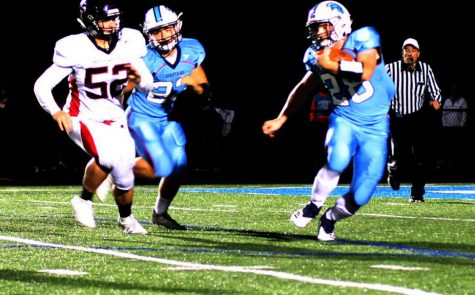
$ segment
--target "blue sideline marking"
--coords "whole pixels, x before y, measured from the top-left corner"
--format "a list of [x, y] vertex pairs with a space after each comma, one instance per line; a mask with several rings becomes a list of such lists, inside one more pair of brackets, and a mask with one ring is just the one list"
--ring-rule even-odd
[[[238, 188], [181, 188], [180, 191], [184, 192], [207, 193], [226, 193], [245, 194], [268, 195], [301, 196], [311, 196], [311, 184], [307, 187], [260, 187]], [[437, 185], [431, 186], [427, 185], [425, 188], [426, 192], [423, 198], [446, 199], [460, 199], [475, 200], [475, 186], [465, 186], [457, 185], [449, 186], [445, 185], [441, 186]], [[378, 186], [374, 194], [374, 197], [385, 197], [408, 198], [410, 195], [410, 186], [401, 186], [400, 190], [394, 191], [388, 186]], [[340, 196], [348, 191], [348, 186], [338, 186], [331, 194], [330, 196]]]

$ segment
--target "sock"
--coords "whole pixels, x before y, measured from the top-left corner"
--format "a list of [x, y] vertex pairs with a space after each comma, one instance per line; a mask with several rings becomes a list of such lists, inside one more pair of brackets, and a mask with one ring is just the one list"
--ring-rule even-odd
[[117, 204], [118, 210], [119, 210], [119, 214], [121, 218], [129, 217], [131, 215], [131, 211], [132, 203], [124, 205]]
[[93, 196], [93, 192], [91, 192], [87, 191], [84, 187], [81, 193], [80, 198], [87, 201], [92, 201]]
[[171, 200], [158, 197], [156, 201], [155, 208], [154, 206], [155, 212], [158, 214], [166, 213], [171, 203]]
[[315, 178], [312, 187], [312, 193], [311, 202], [319, 208], [323, 207], [327, 198], [330, 194], [336, 187], [338, 183], [340, 175], [338, 172], [331, 170], [325, 166], [320, 169]]

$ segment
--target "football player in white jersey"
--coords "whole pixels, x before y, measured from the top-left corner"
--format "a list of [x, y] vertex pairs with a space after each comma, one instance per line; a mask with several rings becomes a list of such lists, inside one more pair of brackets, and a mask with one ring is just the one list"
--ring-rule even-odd
[[[119, 213], [118, 223], [128, 234], [146, 234], [147, 232], [132, 215], [132, 208], [134, 179], [133, 168], [135, 161], [135, 153], [134, 142], [128, 131], [126, 117], [122, 102], [126, 90], [130, 91], [131, 86], [126, 88], [128, 83], [143, 91], [148, 91], [152, 85], [152, 77], [142, 58], [146, 53], [145, 41], [140, 31], [121, 27], [120, 20], [121, 11], [113, 0], [81, 0], [80, 5], [80, 16], [78, 20], [85, 32], [67, 36], [56, 42], [52, 64], [37, 80], [34, 86], [35, 95], [43, 109], [48, 112], [57, 123], [60, 129], [67, 132], [68, 136], [92, 158], [86, 166], [83, 181], [83, 190], [80, 196], [76, 196], [71, 200], [76, 219], [82, 225], [91, 229], [96, 227], [93, 210], [92, 196], [97, 188], [110, 172], [115, 185], [114, 194]], [[60, 109], [53, 96], [52, 89], [68, 76], [70, 91], [63, 109]]]

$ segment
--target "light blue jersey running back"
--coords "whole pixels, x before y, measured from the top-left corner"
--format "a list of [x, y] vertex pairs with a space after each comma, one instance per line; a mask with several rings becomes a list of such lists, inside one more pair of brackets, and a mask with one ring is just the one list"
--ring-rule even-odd
[[343, 197], [353, 199], [358, 206], [363, 206], [369, 201], [383, 175], [387, 157], [387, 143], [389, 132], [389, 119], [388, 114], [390, 103], [394, 96], [395, 88], [392, 80], [387, 74], [382, 56], [379, 35], [374, 28], [366, 27], [350, 33], [342, 48], [355, 58], [358, 53], [375, 48], [379, 53], [379, 59], [372, 77], [367, 81], [359, 82], [346, 79], [318, 68], [315, 51], [312, 47], [307, 50], [304, 59], [307, 69], [319, 76], [333, 97], [334, 108], [329, 121], [329, 127], [326, 138], [327, 160], [328, 168], [341, 174], [353, 159], [353, 177], [348, 193]]

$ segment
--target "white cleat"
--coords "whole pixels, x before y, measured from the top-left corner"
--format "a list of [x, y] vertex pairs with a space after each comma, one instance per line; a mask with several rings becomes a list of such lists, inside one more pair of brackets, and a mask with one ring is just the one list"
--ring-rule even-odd
[[317, 235], [317, 239], [320, 241], [327, 242], [331, 242], [336, 240], [336, 235], [335, 237], [334, 229], [335, 221], [330, 220], [326, 217], [326, 213], [320, 218], [320, 222]]
[[72, 206], [75, 214], [75, 218], [77, 222], [86, 227], [91, 229], [96, 227], [96, 223], [94, 217], [93, 202], [91, 201], [81, 199], [79, 196], [74, 196], [71, 201]]
[[301, 209], [300, 209], [296, 211], [291, 215], [290, 220], [295, 227], [303, 228], [307, 226], [318, 214], [321, 208], [317, 207], [314, 203], [310, 202], [307, 204]]
[[318, 230], [318, 234], [317, 238], [319, 241], [328, 242], [334, 241], [336, 240], [335, 233], [333, 232], [328, 233], [326, 232], [325, 231], [321, 225]]
[[113, 190], [114, 186], [111, 173], [110, 175], [109, 173], [108, 176], [106, 178], [99, 186], [96, 190], [96, 196], [102, 201], [100, 202], [105, 202], [109, 193]]
[[132, 214], [128, 217], [124, 218], [118, 218], [118, 225], [124, 229], [124, 233], [133, 234], [146, 234], [148, 233], [146, 229], [142, 227], [142, 226], [135, 218]]
[[302, 228], [306, 227], [314, 218], [308, 217], [304, 217], [303, 214], [303, 209], [299, 209], [292, 214], [290, 218], [292, 224], [297, 227]]

